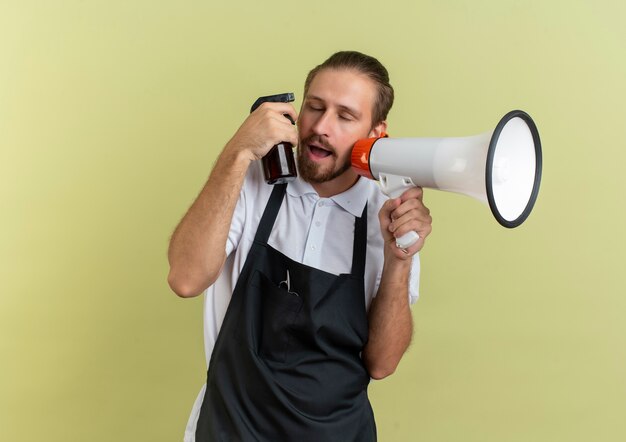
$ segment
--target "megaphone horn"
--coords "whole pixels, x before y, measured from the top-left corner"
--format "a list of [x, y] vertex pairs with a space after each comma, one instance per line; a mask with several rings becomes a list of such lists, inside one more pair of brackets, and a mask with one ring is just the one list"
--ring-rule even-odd
[[[465, 194], [488, 204], [496, 220], [504, 227], [513, 228], [522, 224], [532, 211], [538, 194], [542, 171], [542, 155], [540, 138], [536, 125], [528, 114], [519, 109], [508, 113], [500, 120], [494, 131], [467, 137], [435, 138], [372, 138], [357, 141], [352, 152], [352, 168], [361, 175], [379, 181], [383, 192], [391, 198], [398, 198], [408, 187], [417, 186]], [[397, 239], [398, 247], [407, 248], [419, 238], [414, 231]]]

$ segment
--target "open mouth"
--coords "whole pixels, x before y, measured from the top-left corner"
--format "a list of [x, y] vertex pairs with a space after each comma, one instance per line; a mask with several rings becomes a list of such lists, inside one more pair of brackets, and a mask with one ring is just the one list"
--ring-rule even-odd
[[308, 145], [309, 150], [312, 156], [316, 158], [325, 158], [332, 155], [332, 152], [323, 148], [316, 146], [312, 145]]

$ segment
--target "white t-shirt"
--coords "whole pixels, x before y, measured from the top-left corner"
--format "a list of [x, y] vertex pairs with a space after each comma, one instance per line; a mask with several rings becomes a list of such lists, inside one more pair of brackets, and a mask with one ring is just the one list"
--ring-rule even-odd
[[[347, 191], [329, 198], [320, 198], [311, 185], [298, 178], [288, 184], [284, 198], [267, 244], [294, 260], [332, 274], [351, 273], [355, 217], [361, 216], [364, 206], [368, 202], [366, 266], [365, 271], [365, 300], [367, 309], [379, 286], [383, 264], [383, 240], [378, 219], [378, 211], [387, 198], [375, 182], [362, 177]], [[264, 181], [260, 161], [252, 164], [245, 179], [232, 221], [226, 247], [227, 260], [217, 281], [206, 290], [204, 308], [204, 338], [207, 367], [233, 291], [254, 239], [259, 222], [273, 188]], [[194, 442], [195, 428], [205, 389], [204, 386], [194, 405], [185, 434], [185, 442]], [[420, 268], [418, 255], [414, 255], [409, 284], [409, 293], [411, 305], [417, 300]]]

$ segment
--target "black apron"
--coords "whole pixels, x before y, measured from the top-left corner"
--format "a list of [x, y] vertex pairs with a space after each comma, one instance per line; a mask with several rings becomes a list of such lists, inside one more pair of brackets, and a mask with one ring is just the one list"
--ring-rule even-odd
[[[367, 393], [369, 377], [360, 355], [369, 337], [364, 292], [364, 273], [367, 237], [367, 205], [360, 218], [355, 218], [355, 226], [352, 269], [351, 274], [334, 275], [296, 262], [269, 246], [267, 242], [284, 197], [286, 185], [277, 185], [273, 190], [260, 222], [254, 241], [236, 285], [209, 363], [206, 391], [197, 424], [196, 442], [214, 441], [323, 442], [368, 442], [376, 440], [376, 426]], [[289, 271], [290, 291], [284, 286]]]

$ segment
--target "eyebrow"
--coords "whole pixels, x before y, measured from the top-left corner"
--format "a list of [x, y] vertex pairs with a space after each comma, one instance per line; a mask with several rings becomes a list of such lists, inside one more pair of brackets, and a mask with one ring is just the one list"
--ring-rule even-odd
[[[355, 109], [344, 105], [338, 104], [335, 106], [341, 110], [339, 111], [344, 111], [349, 113], [353, 115], [354, 117], [359, 118], [363, 115]], [[320, 97], [313, 95], [308, 94], [305, 98], [305, 100], [312, 100], [319, 101], [326, 104], [325, 100]]]

